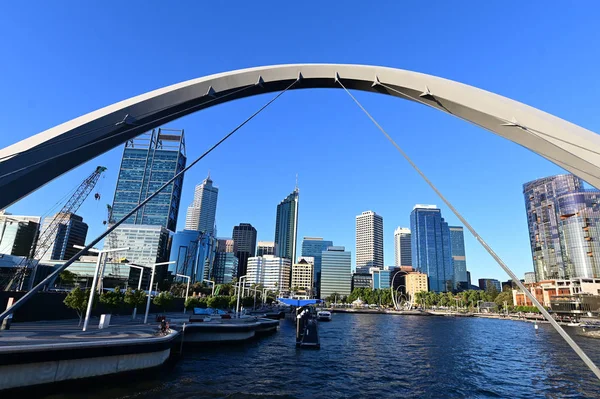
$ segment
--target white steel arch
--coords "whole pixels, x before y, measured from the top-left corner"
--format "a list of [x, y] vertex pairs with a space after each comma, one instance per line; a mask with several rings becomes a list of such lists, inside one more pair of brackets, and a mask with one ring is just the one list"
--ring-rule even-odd
[[76, 166], [101, 154], [148, 130], [202, 109], [236, 99], [284, 89], [294, 81], [299, 80], [292, 88], [340, 88], [337, 78], [349, 89], [382, 93], [418, 102], [457, 116], [527, 148], [580, 177], [594, 186], [600, 188], [600, 136], [591, 131], [519, 102], [467, 85], [434, 76], [399, 69], [375, 66], [338, 64], [295, 64], [258, 67], [216, 74], [191, 80], [155, 90], [108, 106], [59, 125], [0, 150], [0, 210]]

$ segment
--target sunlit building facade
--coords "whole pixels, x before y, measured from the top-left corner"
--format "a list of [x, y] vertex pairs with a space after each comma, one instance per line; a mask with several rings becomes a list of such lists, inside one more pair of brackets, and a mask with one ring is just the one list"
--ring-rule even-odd
[[330, 246], [327, 250], [322, 252], [321, 259], [321, 283], [320, 298], [324, 299], [334, 293], [344, 296], [351, 293], [352, 270], [351, 259], [351, 251], [345, 251], [345, 247], [341, 246]]

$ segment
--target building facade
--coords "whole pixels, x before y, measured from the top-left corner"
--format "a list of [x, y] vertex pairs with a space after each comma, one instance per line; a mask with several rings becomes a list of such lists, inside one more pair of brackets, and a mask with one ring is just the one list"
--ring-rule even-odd
[[372, 211], [366, 211], [356, 217], [356, 272], [367, 272], [370, 267], [376, 267], [383, 268], [384, 264], [383, 251], [383, 218]]
[[389, 289], [390, 287], [391, 270], [387, 269], [373, 268], [371, 269], [372, 281], [372, 289]]
[[300, 257], [299, 261], [292, 265], [291, 290], [295, 293], [294, 297], [299, 297], [310, 298], [312, 294], [313, 288], [314, 264], [314, 258], [308, 257]]
[[0, 213], [0, 254], [19, 256], [29, 256], [32, 249], [37, 239], [41, 218], [36, 216], [28, 216], [12, 215], [4, 213]]
[[352, 276], [351, 288], [351, 292], [358, 288], [371, 288], [372, 286], [372, 275], [369, 273], [353, 273]]
[[429, 280], [427, 275], [423, 273], [417, 272], [410, 272], [404, 276], [404, 278], [406, 289], [406, 293], [410, 301], [414, 303], [416, 293], [421, 292], [427, 292], [429, 289], [428, 282]]
[[250, 257], [248, 260], [246, 283], [251, 284], [260, 284], [264, 288], [274, 291], [285, 292], [289, 291], [290, 285], [291, 264], [290, 259], [278, 257], [271, 255], [266, 255], [261, 257]]
[[416, 205], [411, 213], [411, 234], [412, 256], [412, 265], [417, 271], [427, 274], [429, 280], [428, 286], [431, 291], [438, 292], [446, 292], [451, 291], [455, 288], [454, 279], [454, 272], [452, 264], [450, 230], [448, 225], [444, 220], [441, 214], [441, 210], [434, 205]]
[[257, 248], [257, 256], [270, 255], [276, 255], [276, 246], [274, 242], [272, 241], [258, 241]]
[[[159, 128], [128, 141], [124, 148], [112, 209], [112, 219], [117, 222], [136, 206], [186, 167], [186, 162], [184, 138], [183, 130], [176, 130]], [[126, 220], [126, 224], [162, 226], [171, 231], [176, 231], [176, 227], [183, 183], [183, 174], [137, 212]]]
[[487, 290], [491, 288], [492, 286], [495, 287], [498, 292], [502, 292], [502, 288], [501, 283], [500, 281], [496, 279], [480, 278], [478, 281], [478, 285], [481, 290]]
[[351, 294], [352, 267], [351, 256], [351, 252], [345, 250], [344, 246], [330, 246], [327, 250], [322, 252], [321, 257], [321, 283], [320, 298], [324, 299], [334, 293], [344, 296]]
[[322, 237], [303, 237], [301, 252], [302, 256], [312, 257], [314, 260], [314, 274], [313, 278], [314, 284], [314, 293], [315, 297], [319, 298], [321, 277], [321, 258], [322, 252], [327, 250], [328, 247], [333, 246], [333, 241], [324, 240]]
[[232, 235], [233, 243], [233, 251], [238, 259], [238, 278], [246, 274], [247, 269], [248, 259], [256, 255], [257, 230], [249, 223], [241, 223], [237, 226], [234, 226]]
[[232, 238], [218, 238], [217, 241], [217, 251], [220, 252], [228, 252], [233, 253], [234, 251], [234, 242]]
[[213, 279], [216, 284], [225, 284], [232, 283], [233, 278], [237, 277], [238, 260], [234, 253], [230, 252], [217, 252], [215, 256]]
[[[540, 303], [547, 307], [551, 305], [552, 298], [558, 296], [570, 296], [584, 294], [594, 295], [596, 296], [600, 295], [600, 278], [575, 278], [577, 279], [559, 280], [549, 280], [533, 283], [524, 284], [526, 287]], [[512, 290], [513, 298], [513, 306], [534, 306], [528, 297], [519, 289]]]
[[[50, 239], [49, 248], [42, 257], [42, 260], [68, 260], [80, 251], [74, 245], [85, 246], [86, 236], [87, 238], [88, 225], [84, 222], [82, 217], [72, 213], [69, 213], [58, 226]], [[41, 230], [44, 231], [52, 222], [56, 216], [46, 217]]]
[[293, 192], [284, 199], [277, 207], [275, 234], [274, 242], [277, 250], [276, 255], [280, 257], [289, 259], [294, 263], [296, 260], [296, 249], [297, 237], [298, 219], [299, 191], [297, 187]]
[[218, 194], [218, 188], [214, 186], [209, 174], [206, 179], [195, 187], [194, 198], [192, 204], [187, 208], [185, 230], [196, 230], [215, 235], [215, 223]]
[[464, 241], [464, 231], [463, 227], [457, 226], [449, 226], [451, 246], [452, 266], [454, 273], [454, 289], [461, 291], [469, 289], [469, 285], [467, 273], [466, 256]]
[[394, 250], [395, 266], [412, 266], [411, 241], [411, 232], [409, 228], [399, 227], [394, 230]]
[[528, 284], [534, 283], [537, 281], [535, 272], [527, 272], [525, 273], [524, 274], [524, 282]]
[[214, 278], [215, 262], [217, 251], [217, 240], [210, 234], [206, 234], [196, 230], [183, 230], [173, 235], [169, 260], [177, 263], [169, 265], [168, 270], [174, 280], [180, 281], [176, 274], [189, 276], [192, 283]]

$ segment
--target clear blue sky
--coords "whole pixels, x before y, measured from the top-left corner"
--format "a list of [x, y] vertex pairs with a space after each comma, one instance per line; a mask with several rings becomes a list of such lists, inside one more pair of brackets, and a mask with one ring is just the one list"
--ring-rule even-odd
[[[600, 9], [598, 2], [491, 2], [469, 1], [406, 2], [296, 2], [288, 6], [277, 2], [166, 2], [162, 1], [40, 2], [6, 2], [0, 14], [0, 86], [1, 124], [0, 143], [3, 147], [95, 109], [156, 88], [205, 75], [240, 68], [281, 63], [319, 62], [376, 64], [423, 72], [463, 82], [524, 102], [594, 131], [600, 131], [596, 93], [600, 92], [597, 19]], [[287, 92], [282, 98], [186, 175], [179, 224], [180, 229], [195, 186], [209, 171], [220, 189], [217, 216], [218, 235], [230, 236], [233, 225], [247, 221], [257, 227], [259, 240], [273, 240], [276, 205], [294, 188], [295, 174], [299, 174], [300, 210], [299, 236], [322, 236], [354, 251], [355, 214], [371, 209], [384, 216], [385, 264], [393, 264], [393, 229], [407, 224], [414, 203], [442, 203], [340, 89]], [[561, 172], [560, 168], [518, 146], [471, 125], [431, 109], [397, 99], [365, 93], [355, 93], [490, 244], [519, 275], [532, 269], [521, 184], [536, 178]], [[122, 146], [66, 174], [8, 209], [12, 213], [40, 215], [100, 164], [109, 167], [97, 190], [104, 196], [99, 203], [89, 199], [79, 212], [90, 225], [89, 237], [102, 232], [105, 204], [112, 201]], [[188, 155], [196, 157], [265, 102], [268, 97], [262, 96], [225, 104], [168, 124], [186, 130]], [[506, 280], [506, 276], [470, 235], [466, 237], [467, 263], [473, 278], [490, 277]], [[452, 224], [458, 224], [456, 218], [442, 205], [443, 216]]]

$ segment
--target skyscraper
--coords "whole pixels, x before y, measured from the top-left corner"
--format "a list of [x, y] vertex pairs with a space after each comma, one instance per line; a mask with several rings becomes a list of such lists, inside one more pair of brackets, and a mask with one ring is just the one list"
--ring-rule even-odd
[[395, 266], [412, 266], [411, 243], [411, 231], [409, 228], [399, 227], [394, 231], [394, 240], [395, 262]]
[[351, 253], [342, 246], [330, 246], [327, 250], [322, 252], [321, 267], [321, 285], [320, 298], [324, 299], [334, 293], [336, 293], [342, 296], [348, 296], [351, 292], [352, 277], [351, 262]]
[[34, 245], [40, 225], [40, 216], [21, 216], [8, 214], [4, 212], [0, 212], [0, 254], [19, 256], [29, 256], [31, 250]]
[[256, 253], [256, 247], [257, 231], [250, 223], [240, 223], [239, 226], [234, 226], [232, 235], [234, 243], [233, 251], [238, 259], [238, 273], [237, 277], [240, 277], [246, 274], [248, 261], [249, 257], [254, 257]]
[[452, 291], [454, 286], [454, 272], [452, 266], [450, 231], [448, 225], [441, 216], [441, 210], [434, 205], [415, 205], [410, 217], [411, 221], [412, 266], [418, 271], [427, 274], [429, 281], [428, 286], [431, 291], [440, 292]]
[[172, 239], [170, 255], [170, 261], [175, 261], [176, 263], [169, 265], [168, 269], [173, 278], [177, 273], [191, 277], [191, 282], [200, 282], [204, 279], [209, 279], [213, 277], [214, 269], [214, 263], [217, 247], [217, 240], [210, 234], [206, 234], [196, 230], [183, 230], [175, 234]]
[[[185, 168], [186, 160], [183, 130], [176, 130], [159, 128], [128, 141], [125, 145], [112, 208], [112, 219], [118, 221], [136, 206], [174, 176]], [[175, 231], [179, 209], [183, 178], [183, 174], [137, 212], [126, 220], [126, 224], [162, 226], [173, 232]]]
[[[72, 213], [69, 213], [63, 224], [61, 223], [55, 233], [48, 251], [43, 255], [42, 260], [67, 260], [74, 256], [80, 250], [74, 247], [75, 245], [84, 246], [88, 229], [88, 225], [84, 223], [82, 217]], [[54, 220], [55, 216], [44, 218], [44, 223], [42, 227], [42, 232]]]
[[304, 237], [302, 242], [301, 255], [308, 257], [313, 257], [314, 261], [314, 274], [313, 278], [314, 284], [314, 296], [319, 297], [321, 277], [321, 258], [322, 252], [327, 250], [328, 247], [333, 246], [333, 242], [331, 241], [324, 240], [320, 237]]
[[217, 252], [214, 264], [214, 272], [213, 277], [216, 284], [224, 284], [231, 283], [234, 277], [237, 277], [238, 259], [233, 253], [229, 252]]
[[210, 178], [210, 173], [207, 178], [200, 184], [195, 187], [194, 198], [192, 203], [187, 209], [185, 229], [188, 230], [195, 230], [214, 234], [215, 219], [216, 213], [218, 193], [218, 188], [213, 186], [213, 182]]
[[600, 277], [600, 190], [584, 190], [583, 182], [578, 177], [568, 174], [548, 177], [529, 182], [523, 185], [533, 262], [537, 281], [552, 279], [587, 278]]
[[276, 247], [275, 243], [271, 241], [258, 241], [257, 248], [257, 256], [270, 255], [275, 255], [276, 251], [275, 249]]
[[292, 263], [296, 261], [296, 249], [297, 233], [298, 217], [299, 191], [297, 186], [294, 191], [283, 200], [277, 207], [275, 235], [276, 254], [277, 256], [289, 259]]
[[452, 262], [454, 274], [454, 289], [461, 290], [468, 290], [469, 288], [466, 263], [466, 256], [464, 242], [464, 232], [463, 227], [457, 226], [449, 226], [450, 234]]
[[372, 211], [366, 211], [356, 217], [356, 273], [363, 273], [368, 272], [370, 267], [376, 267], [383, 268], [384, 264], [383, 249], [383, 218]]
[[233, 253], [234, 251], [234, 242], [232, 238], [218, 238], [217, 241], [217, 250], [218, 252], [229, 253]]
[[267, 289], [277, 291], [288, 291], [290, 282], [291, 264], [290, 259], [278, 257], [271, 255], [266, 255], [261, 257], [251, 257], [248, 259], [247, 276], [247, 282], [251, 284], [260, 284]]

